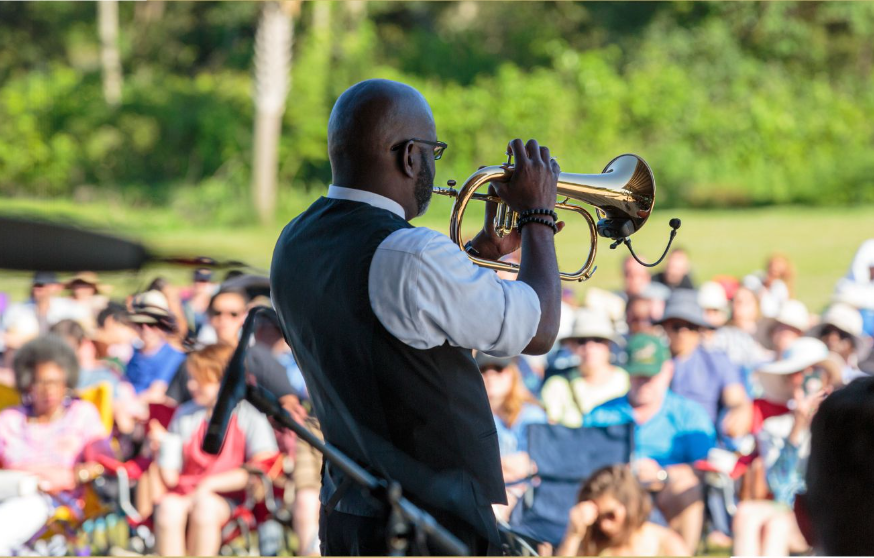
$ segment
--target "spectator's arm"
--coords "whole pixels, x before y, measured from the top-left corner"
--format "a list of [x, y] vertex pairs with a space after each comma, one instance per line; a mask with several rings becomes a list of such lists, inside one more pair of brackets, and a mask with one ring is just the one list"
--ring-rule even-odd
[[140, 402], [145, 404], [154, 403], [160, 403], [164, 402], [168, 386], [166, 382], [159, 380], [157, 380], [152, 383], [148, 389], [140, 394], [139, 397]]
[[723, 419], [722, 428], [726, 435], [732, 438], [740, 437], [750, 433], [752, 429], [753, 419], [753, 407], [752, 403], [747, 396], [746, 391], [742, 384], [731, 384], [724, 388], [722, 394], [723, 403], [727, 410], [726, 414]]

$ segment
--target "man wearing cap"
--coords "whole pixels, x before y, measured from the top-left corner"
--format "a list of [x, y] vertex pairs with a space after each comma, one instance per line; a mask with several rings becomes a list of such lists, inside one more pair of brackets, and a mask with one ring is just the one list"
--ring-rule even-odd
[[750, 404], [739, 367], [733, 364], [724, 353], [711, 351], [703, 347], [701, 330], [712, 328], [698, 303], [695, 291], [677, 289], [672, 295], [667, 304], [661, 323], [668, 338], [670, 350], [674, 359], [674, 373], [671, 388], [674, 392], [698, 403], [704, 408], [714, 425], [723, 420], [717, 429], [731, 438], [747, 434], [747, 423], [745, 418], [748, 414]]
[[60, 298], [56, 295], [63, 290], [63, 285], [59, 282], [54, 272], [38, 272], [34, 274], [29, 301], [10, 305], [2, 318], [0, 329], [4, 332], [0, 339], [0, 350], [18, 348], [31, 339], [46, 333], [53, 324], [65, 319], [72, 319], [84, 324], [90, 320], [90, 313], [72, 303], [69, 299]]
[[93, 272], [79, 272], [65, 284], [65, 288], [69, 290], [71, 294], [70, 300], [74, 304], [83, 308], [90, 318], [89, 323], [83, 325], [91, 332], [94, 328], [97, 315], [108, 305], [109, 300], [104, 293], [108, 291], [108, 287], [100, 283], [97, 274]]
[[185, 355], [168, 342], [171, 335], [177, 331], [176, 319], [170, 310], [166, 297], [160, 292], [152, 290], [135, 295], [131, 302], [131, 313], [128, 319], [134, 325], [142, 345], [136, 348], [125, 372], [128, 380], [133, 386], [140, 400], [147, 403], [163, 401], [168, 387], [179, 366], [185, 359]]
[[635, 426], [635, 448], [632, 465], [640, 481], [660, 490], [655, 497], [655, 503], [669, 522], [670, 526], [682, 535], [690, 551], [694, 551], [701, 533], [703, 518], [703, 490], [699, 479], [691, 465], [696, 460], [705, 459], [709, 450], [715, 445], [715, 430], [705, 411], [696, 403], [678, 395], [669, 389], [673, 373], [673, 366], [668, 349], [658, 337], [639, 333], [629, 340], [627, 348], [628, 361], [626, 366], [631, 386], [628, 394], [598, 406], [585, 416], [583, 425], [587, 427], [601, 427], [633, 422]]
[[541, 392], [541, 397], [551, 422], [573, 428], [582, 426], [583, 416], [598, 405], [626, 394], [629, 387], [628, 373], [610, 363], [610, 343], [624, 347], [624, 340], [616, 334], [609, 319], [603, 313], [584, 308], [576, 311], [573, 329], [560, 342], [578, 364], [568, 373], [552, 375], [545, 383]]
[[863, 339], [863, 320], [859, 311], [850, 305], [842, 303], [837, 303], [828, 308], [822, 317], [821, 322], [812, 328], [807, 334], [823, 341], [830, 350], [840, 356], [844, 362], [842, 377], [844, 383], [848, 383], [854, 379], [869, 375], [859, 369], [860, 353], [869, 351], [870, 347], [865, 346]]

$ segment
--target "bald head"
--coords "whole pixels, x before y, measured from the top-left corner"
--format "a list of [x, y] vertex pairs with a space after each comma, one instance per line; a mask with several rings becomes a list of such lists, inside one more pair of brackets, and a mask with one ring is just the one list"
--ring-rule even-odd
[[[328, 126], [328, 149], [335, 182], [365, 176], [372, 179], [385, 174], [391, 167], [398, 155], [389, 151], [392, 145], [411, 138], [436, 140], [434, 120], [428, 103], [417, 90], [405, 84], [383, 79], [372, 79], [355, 84], [344, 92], [336, 102], [331, 113]], [[339, 184], [353, 187], [353, 184]]]

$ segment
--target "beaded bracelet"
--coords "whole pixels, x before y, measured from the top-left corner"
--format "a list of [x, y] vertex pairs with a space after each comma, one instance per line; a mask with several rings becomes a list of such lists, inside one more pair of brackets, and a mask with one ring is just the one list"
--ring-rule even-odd
[[521, 219], [520, 219], [517, 226], [520, 232], [525, 225], [529, 223], [535, 223], [542, 224], [548, 226], [553, 230], [554, 234], [557, 234], [558, 230], [557, 224], [553, 221], [546, 219], [538, 217], [526, 217]]
[[558, 221], [558, 214], [554, 210], [542, 208], [536, 208], [530, 209], [524, 211], [520, 213], [520, 218], [524, 218], [536, 215], [542, 215], [551, 216], [554, 221]]

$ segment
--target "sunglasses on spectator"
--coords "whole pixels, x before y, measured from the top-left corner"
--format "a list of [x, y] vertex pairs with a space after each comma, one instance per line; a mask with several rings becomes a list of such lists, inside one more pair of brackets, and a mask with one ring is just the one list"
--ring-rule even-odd
[[823, 328], [822, 332], [821, 337], [825, 337], [833, 333], [835, 333], [839, 336], [841, 340], [849, 340], [853, 337], [850, 334], [834, 326], [828, 325]]
[[410, 139], [402, 141], [390, 147], [390, 151], [396, 151], [405, 144], [409, 142], [420, 143], [432, 146], [435, 161], [441, 159], [443, 153], [448, 147], [447, 143], [440, 141], [432, 141], [415, 138], [410, 138]]
[[687, 330], [695, 332], [699, 331], [699, 328], [696, 326], [687, 322], [682, 322], [670, 321], [663, 324], [663, 327], [666, 332], [678, 332], [682, 330]]
[[507, 368], [500, 367], [493, 365], [487, 365], [479, 370], [482, 372], [480, 373], [485, 374], [486, 372], [493, 371], [499, 373], [503, 373], [506, 369]]
[[209, 312], [211, 316], [218, 317], [224, 316], [226, 315], [232, 318], [236, 318], [242, 315], [244, 312], [236, 311], [231, 311], [213, 310]]
[[567, 341], [574, 343], [581, 345], [588, 344], [586, 343], [592, 342], [596, 343], [607, 344], [608, 340], [602, 338], [594, 337], [583, 337], [579, 338], [572, 338]]

